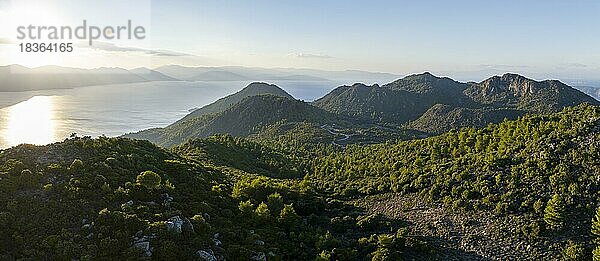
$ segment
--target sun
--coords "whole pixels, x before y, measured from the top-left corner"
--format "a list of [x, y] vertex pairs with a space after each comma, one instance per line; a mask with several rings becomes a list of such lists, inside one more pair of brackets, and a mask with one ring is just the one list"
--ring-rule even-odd
[[17, 29], [20, 25], [26, 27], [30, 25], [41, 26], [55, 26], [63, 24], [62, 16], [56, 7], [52, 5], [52, 1], [38, 0], [15, 0], [11, 1], [3, 1], [0, 5], [0, 39], [5, 43], [10, 43], [2, 45], [2, 53], [3, 59], [9, 59], [1, 62], [8, 64], [18, 64], [31, 67], [41, 66], [51, 64], [57, 59], [56, 55], [41, 53], [29, 53], [21, 52], [20, 43], [32, 42], [36, 40], [21, 40], [17, 39]]
[[60, 24], [62, 21], [60, 13], [57, 10], [56, 6], [51, 5], [52, 1], [36, 0], [14, 0], [9, 3], [5, 9], [6, 14], [9, 20], [9, 26], [12, 27], [13, 37], [16, 37], [16, 27], [21, 25], [26, 26], [30, 24], [35, 25], [45, 25]]

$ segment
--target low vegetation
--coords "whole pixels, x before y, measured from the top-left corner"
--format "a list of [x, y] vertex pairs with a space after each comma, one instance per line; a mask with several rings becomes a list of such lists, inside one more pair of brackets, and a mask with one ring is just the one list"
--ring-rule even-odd
[[[402, 259], [529, 258], [589, 259], [599, 253], [600, 106], [580, 105], [555, 114], [528, 116], [479, 129], [465, 128], [430, 138], [370, 145], [350, 145], [345, 148], [331, 144], [301, 144], [296, 140], [252, 140], [224, 135], [192, 140], [168, 151], [148, 142], [119, 138], [73, 138], [47, 146], [20, 145], [0, 153], [0, 259], [69, 259], [150, 258], [159, 260], [188, 259], [213, 260], [233, 259], [270, 260], [395, 260]], [[451, 233], [468, 233], [470, 227], [485, 229], [489, 236], [460, 234], [460, 242], [498, 247], [497, 251], [465, 249]], [[505, 251], [503, 242], [522, 242], [531, 248], [527, 252]], [[463, 228], [446, 226], [441, 216], [462, 224]]]

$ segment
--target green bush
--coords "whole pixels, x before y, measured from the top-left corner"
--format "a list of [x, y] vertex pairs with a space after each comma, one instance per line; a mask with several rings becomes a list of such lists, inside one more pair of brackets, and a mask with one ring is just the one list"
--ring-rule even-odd
[[152, 171], [144, 171], [137, 176], [136, 180], [136, 184], [138, 184], [148, 189], [155, 189], [159, 187], [161, 183], [161, 177], [156, 173]]
[[565, 208], [566, 208], [564, 200], [560, 195], [556, 194], [547, 202], [544, 212], [544, 220], [550, 227], [555, 228], [562, 228], [564, 224], [566, 217]]

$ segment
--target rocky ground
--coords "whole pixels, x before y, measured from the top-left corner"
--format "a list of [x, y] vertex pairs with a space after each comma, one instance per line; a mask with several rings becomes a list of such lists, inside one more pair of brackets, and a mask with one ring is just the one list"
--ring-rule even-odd
[[446, 260], [556, 260], [560, 258], [560, 247], [556, 244], [542, 240], [530, 243], [518, 230], [526, 221], [523, 217], [512, 215], [498, 215], [485, 211], [452, 211], [439, 204], [431, 204], [416, 196], [409, 196], [391, 193], [381, 195], [371, 196], [357, 200], [353, 203], [358, 207], [363, 208], [367, 214], [379, 213], [389, 218], [403, 221], [408, 223], [408, 228], [411, 235], [426, 237], [430, 243], [437, 248], [441, 259]]

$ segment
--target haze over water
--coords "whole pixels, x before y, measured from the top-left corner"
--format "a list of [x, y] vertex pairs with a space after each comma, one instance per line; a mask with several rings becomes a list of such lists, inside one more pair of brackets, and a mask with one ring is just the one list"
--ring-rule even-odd
[[[72, 89], [26, 92], [2, 93], [0, 100], [0, 148], [3, 149], [24, 143], [42, 145], [63, 140], [72, 133], [76, 133], [80, 136], [116, 136], [145, 129], [166, 126], [188, 114], [190, 109], [198, 108], [211, 103], [220, 98], [240, 90], [250, 82], [179, 82], [156, 82], [82, 87]], [[338, 85], [331, 82], [277, 82], [277, 84], [298, 99], [312, 100], [321, 96]]]

